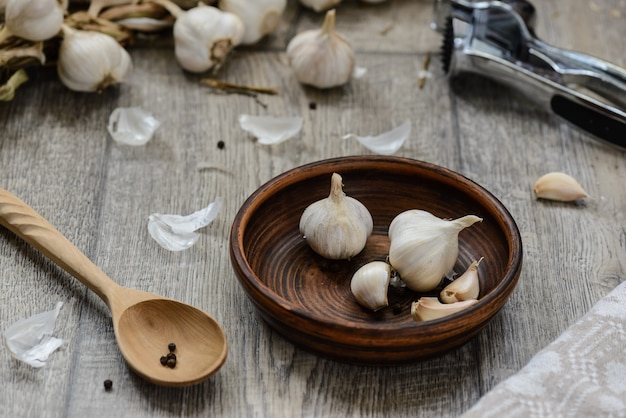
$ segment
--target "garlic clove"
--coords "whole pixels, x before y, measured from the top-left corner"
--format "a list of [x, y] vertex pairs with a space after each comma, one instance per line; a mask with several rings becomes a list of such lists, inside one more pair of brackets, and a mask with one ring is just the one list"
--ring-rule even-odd
[[331, 190], [328, 197], [313, 203], [305, 209], [300, 219], [299, 229], [307, 243], [317, 254], [329, 259], [349, 259], [362, 251], [373, 230], [373, 220], [367, 208], [359, 201], [351, 197], [346, 196], [342, 189], [342, 177], [334, 172], [331, 178]]
[[71, 90], [85, 92], [100, 92], [110, 85], [127, 80], [132, 70], [132, 61], [127, 51], [110, 36], [99, 32], [76, 30], [64, 25], [63, 30], [64, 37], [59, 50], [59, 56], [57, 66], [58, 75], [63, 84]]
[[441, 303], [436, 297], [422, 297], [417, 301], [412, 303], [411, 308], [411, 315], [414, 320], [420, 322], [433, 320], [445, 317], [464, 310], [474, 305], [479, 301], [475, 299], [445, 304]]
[[538, 198], [557, 201], [568, 202], [587, 197], [588, 195], [579, 183], [573, 177], [561, 172], [551, 172], [540, 177], [534, 184], [534, 192]]
[[253, 116], [244, 114], [239, 116], [239, 122], [242, 129], [255, 136], [260, 144], [269, 145], [280, 143], [292, 138], [298, 134], [302, 128], [303, 122], [303, 117], [284, 117], [262, 116]]
[[300, 3], [305, 6], [312, 9], [317, 12], [325, 11], [339, 4], [343, 0], [300, 0]]
[[411, 132], [411, 122], [407, 120], [396, 128], [376, 136], [358, 136], [352, 133], [343, 136], [344, 140], [353, 138], [355, 139], [369, 150], [378, 154], [387, 155], [394, 154], [404, 143], [410, 134]]
[[131, 107], [129, 108], [115, 108], [109, 118], [109, 122], [107, 128], [110, 135], [116, 142], [127, 145], [138, 146], [146, 144], [151, 138], [160, 125], [160, 122], [149, 113], [138, 107]]
[[257, 43], [260, 39], [274, 31], [280, 22], [283, 13], [286, 7], [286, 0], [257, 0], [253, 1], [247, 0], [219, 0], [219, 7], [221, 10], [235, 14], [242, 20], [244, 27], [244, 34], [241, 43], [245, 45], [249, 45]]
[[478, 266], [482, 260], [482, 257], [480, 260], [472, 262], [465, 272], [444, 288], [440, 293], [441, 300], [445, 303], [451, 303], [473, 299], [478, 299], [480, 289], [478, 273]]
[[212, 69], [219, 68], [227, 57], [232, 49], [241, 43], [244, 32], [243, 23], [239, 17], [231, 13], [222, 11], [212, 6], [207, 6], [201, 4], [184, 12], [179, 12], [174, 25], [175, 55], [180, 65], [187, 71], [199, 73]]
[[444, 276], [451, 271], [458, 257], [458, 234], [464, 229], [483, 219], [473, 215], [469, 215], [453, 220], [441, 219], [426, 211], [413, 209], [406, 211], [396, 216], [391, 222], [388, 233], [390, 239], [389, 262], [410, 289], [419, 292], [424, 292], [432, 290], [440, 284]]
[[356, 271], [351, 280], [351, 291], [358, 303], [362, 306], [373, 311], [376, 311], [388, 306], [388, 298], [387, 293], [391, 276], [391, 266], [385, 262], [379, 261], [375, 261], [364, 265]]
[[296, 35], [289, 43], [286, 51], [292, 69], [299, 82], [322, 89], [340, 86], [348, 82], [353, 74], [355, 65], [355, 59], [352, 47], [348, 41], [335, 31], [335, 10], [329, 10], [326, 15], [323, 26], [320, 30], [309, 30]]

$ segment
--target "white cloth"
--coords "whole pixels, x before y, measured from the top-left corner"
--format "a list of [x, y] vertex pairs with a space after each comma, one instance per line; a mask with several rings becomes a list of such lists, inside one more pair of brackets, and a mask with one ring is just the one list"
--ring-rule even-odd
[[626, 417], [626, 281], [618, 286], [594, 306], [591, 311], [569, 328], [553, 342], [533, 357], [522, 370], [499, 384], [483, 397], [468, 411], [464, 414], [462, 418], [517, 417], [529, 418], [560, 417]]

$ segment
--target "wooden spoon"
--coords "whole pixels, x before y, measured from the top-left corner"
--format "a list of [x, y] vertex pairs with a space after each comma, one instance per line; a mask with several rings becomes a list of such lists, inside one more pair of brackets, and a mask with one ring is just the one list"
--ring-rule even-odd
[[[121, 352], [129, 367], [141, 377], [155, 384], [166, 386], [187, 386], [201, 382], [217, 371], [224, 363], [227, 353], [227, 342], [223, 330], [213, 318], [195, 307], [153, 294], [123, 287], [115, 283], [45, 219], [22, 201], [5, 190], [0, 189], [0, 223], [37, 249], [92, 290], [104, 301], [111, 311], [115, 335]], [[160, 358], [169, 352], [168, 346], [170, 342], [176, 343], [177, 366], [172, 368], [161, 365]]]

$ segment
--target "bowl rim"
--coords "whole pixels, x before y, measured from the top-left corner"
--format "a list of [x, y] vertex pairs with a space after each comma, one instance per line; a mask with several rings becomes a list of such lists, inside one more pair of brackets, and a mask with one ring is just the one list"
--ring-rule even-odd
[[[519, 279], [523, 258], [522, 242], [520, 232], [514, 219], [506, 207], [489, 191], [474, 181], [459, 173], [445, 167], [424, 161], [404, 157], [371, 155], [356, 155], [319, 160], [290, 169], [268, 180], [248, 197], [237, 212], [231, 228], [230, 245], [231, 262], [241, 285], [255, 306], [273, 317], [277, 316], [267, 312], [261, 300], [280, 308], [283, 314], [279, 321], [293, 328], [295, 324], [289, 316], [302, 319], [323, 333], [324, 327], [332, 327], [335, 333], [339, 328], [352, 333], [367, 332], [381, 329], [371, 324], [345, 324], [326, 320], [296, 305], [278, 294], [264, 283], [251, 267], [244, 251], [244, 241], [245, 229], [253, 213], [276, 193], [303, 180], [335, 172], [350, 171], [376, 163], [389, 163], [409, 169], [419, 168], [430, 173], [436, 178], [463, 184], [464, 188], [472, 193], [477, 191], [485, 197], [485, 206], [490, 214], [498, 220], [499, 227], [503, 230], [510, 248], [503, 279], [487, 294], [480, 298], [476, 304], [460, 312], [435, 320], [424, 322], [410, 322], [385, 329], [386, 332], [402, 334], [406, 337], [408, 332], [418, 340], [420, 336], [432, 334], [432, 329], [444, 327], [446, 331], [454, 333], [454, 329], [463, 328], [464, 318], [479, 317], [477, 323], [485, 325], [504, 305], [515, 288]], [[255, 297], [251, 296], [250, 291], [254, 291]]]

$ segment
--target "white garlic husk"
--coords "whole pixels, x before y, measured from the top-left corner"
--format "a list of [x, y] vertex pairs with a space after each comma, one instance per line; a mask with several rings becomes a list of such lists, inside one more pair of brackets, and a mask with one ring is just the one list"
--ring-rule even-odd
[[253, 1], [245, 0], [219, 0], [219, 7], [221, 10], [235, 14], [242, 20], [244, 27], [244, 34], [241, 43], [245, 45], [249, 45], [257, 43], [260, 39], [269, 34], [274, 32], [280, 22], [287, 3], [286, 0], [257, 0]]
[[297, 35], [289, 42], [286, 52], [294, 74], [299, 82], [322, 89], [340, 86], [348, 82], [353, 74], [355, 65], [355, 59], [352, 47], [347, 40], [335, 31], [335, 10], [330, 10], [326, 15], [322, 29], [316, 30], [308, 30]]
[[480, 291], [480, 286], [478, 274], [478, 267], [482, 259], [482, 258], [477, 261], [473, 261], [463, 274], [445, 287], [440, 293], [440, 299], [445, 303], [451, 303], [478, 298]]
[[240, 18], [234, 14], [222, 11], [214, 7], [200, 4], [196, 7], [177, 14], [173, 30], [175, 45], [175, 53], [178, 63], [187, 71], [198, 73], [204, 72], [210, 69], [216, 69], [220, 67], [232, 49], [242, 42], [244, 31], [244, 25]]
[[419, 322], [424, 321], [428, 321], [445, 317], [464, 310], [479, 302], [475, 299], [445, 304], [440, 302], [438, 298], [434, 297], [422, 297], [417, 301], [412, 303], [411, 308], [411, 316], [414, 320]]
[[373, 220], [370, 213], [362, 203], [355, 199], [344, 194], [342, 187], [342, 177], [334, 172], [331, 178], [331, 190], [328, 197], [313, 203], [307, 207], [300, 218], [299, 229], [309, 246], [318, 254], [329, 259], [349, 259], [362, 251], [366, 245], [367, 239], [373, 231]]
[[373, 311], [376, 311], [388, 306], [388, 289], [391, 277], [391, 266], [385, 262], [379, 261], [373, 261], [364, 265], [356, 271], [351, 280], [351, 291], [358, 303], [362, 306]]
[[452, 270], [458, 256], [458, 235], [460, 231], [483, 219], [473, 215], [469, 215], [453, 220], [441, 219], [426, 211], [414, 209], [403, 212], [396, 216], [390, 224], [388, 234], [390, 239], [389, 262], [410, 289], [419, 292], [424, 292], [432, 290], [440, 284], [444, 276]]
[[133, 66], [131, 58], [127, 51], [111, 36], [99, 32], [78, 30], [63, 25], [63, 40], [59, 49], [59, 56], [57, 66], [58, 75], [63, 84], [71, 90], [83, 92], [100, 92], [110, 85], [126, 81], [132, 72]]
[[5, 39], [11, 36], [15, 36], [32, 41], [42, 41], [52, 38], [60, 32], [64, 16], [64, 2], [57, 0], [8, 0], [6, 3], [5, 14], [5, 22], [4, 26], [0, 31], [0, 44]]
[[300, 0], [300, 3], [305, 6], [312, 9], [317, 12], [325, 11], [339, 4], [343, 0]]

